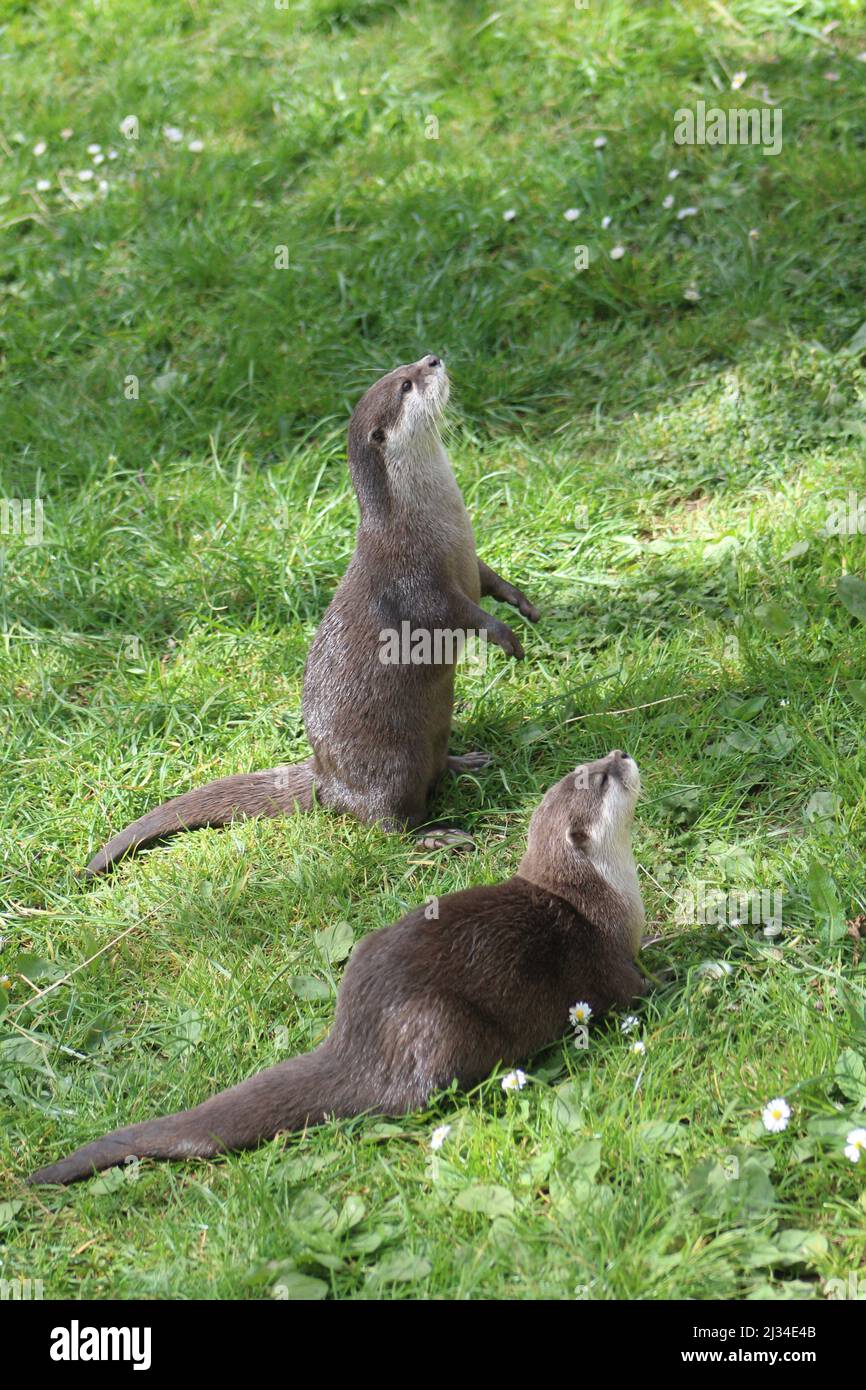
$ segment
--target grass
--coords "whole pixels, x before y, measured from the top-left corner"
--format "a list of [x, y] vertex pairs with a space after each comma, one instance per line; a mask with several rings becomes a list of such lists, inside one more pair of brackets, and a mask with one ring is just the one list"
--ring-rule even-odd
[[[865, 372], [851, 343], [864, 316], [866, 33], [858, 6], [814, 0], [554, 7], [537, 0], [430, 5], [311, 0], [291, 7], [114, 3], [9, 6], [2, 31], [4, 101], [0, 217], [6, 230], [1, 497], [44, 499], [44, 543], [2, 536], [2, 933], [0, 1278], [43, 1279], [46, 1297], [638, 1298], [815, 1297], [863, 1267], [864, 1171], [841, 1154], [866, 1102], [866, 967], [844, 922], [864, 910], [864, 537], [823, 534], [833, 499], [864, 492]], [[509, 1098], [497, 1079], [398, 1123], [359, 1120], [211, 1164], [152, 1165], [63, 1192], [25, 1190], [23, 1174], [109, 1128], [188, 1104], [316, 1041], [329, 1026], [343, 955], [317, 933], [346, 920], [356, 940], [430, 895], [509, 875], [540, 794], [568, 768], [617, 744], [639, 758], [646, 788], [635, 836], [649, 918], [663, 937], [644, 963], [674, 976], [638, 1009], [647, 1055], [635, 1057], [615, 1018], [593, 1028], [587, 1052], [559, 1044], [529, 1066], [530, 1085]], [[303, 756], [300, 692], [305, 650], [352, 549], [356, 514], [343, 454], [350, 405], [380, 371], [429, 349], [444, 353], [456, 384], [451, 453], [484, 555], [544, 609], [520, 669], [502, 659], [459, 678], [455, 746], [493, 751], [492, 769], [450, 785], [438, 806], [477, 835], [476, 854], [441, 858], [327, 813], [181, 837], [88, 890], [79, 870], [107, 834], [165, 797], [209, 778]], [[784, 151], [673, 146], [673, 111], [696, 101], [760, 105], [764, 84], [784, 112]], [[683, 897], [703, 883], [783, 892], [784, 932], [681, 921]], [[765, 1134], [760, 1109], [778, 1094], [794, 1108], [785, 1133]], [[590, 269], [573, 271], [575, 244], [589, 245]], [[442, 1122], [453, 1130], [435, 1155], [429, 1135]], [[119, 155], [93, 166], [89, 142]], [[136, 115], [137, 141], [117, 128]]]

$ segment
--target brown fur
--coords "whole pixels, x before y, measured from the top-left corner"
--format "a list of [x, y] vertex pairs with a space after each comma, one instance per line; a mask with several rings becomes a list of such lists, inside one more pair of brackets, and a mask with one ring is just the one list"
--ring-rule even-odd
[[271, 1068], [192, 1109], [115, 1131], [32, 1176], [35, 1183], [70, 1183], [135, 1156], [178, 1159], [252, 1147], [263, 1140], [334, 1117], [373, 1113], [396, 1116], [420, 1107], [455, 1079], [464, 1088], [482, 1081], [498, 1064], [517, 1065], [565, 1033], [570, 1005], [586, 1000], [596, 1017], [613, 1007], [625, 1007], [644, 991], [645, 983], [634, 962], [643, 916], [640, 895], [613, 886], [599, 871], [599, 862], [628, 886], [634, 867], [628, 838], [639, 782], [636, 765], [617, 751], [565, 777], [548, 792], [532, 819], [527, 849], [515, 876], [501, 883], [451, 894], [439, 900], [439, 918], [428, 920], [422, 907], [360, 941], [350, 957], [339, 992], [333, 1030], [317, 1049]]
[[439, 438], [437, 422], [448, 396], [447, 378], [439, 358], [427, 357], [396, 369], [375, 383], [357, 405], [349, 425], [349, 464], [361, 514], [355, 552], [316, 633], [306, 663], [303, 696], [304, 723], [314, 755], [302, 764], [213, 781], [150, 811], [108, 842], [88, 864], [88, 876], [99, 874], [136, 849], [181, 830], [222, 825], [239, 817], [280, 815], [310, 809], [313, 797], [332, 809], [396, 829], [421, 824], [429, 794], [446, 769], [453, 704], [454, 664], [386, 665], [380, 661], [380, 631], [409, 622], [412, 629], [482, 629], [511, 656], [523, 658], [522, 646], [509, 627], [477, 606], [483, 594], [513, 605], [534, 622], [539, 614], [522, 594], [477, 558], [471, 524]]

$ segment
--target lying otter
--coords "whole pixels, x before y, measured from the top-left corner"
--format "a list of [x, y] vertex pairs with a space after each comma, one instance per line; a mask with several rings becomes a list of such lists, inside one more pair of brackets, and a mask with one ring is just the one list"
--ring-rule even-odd
[[480, 1082], [500, 1063], [511, 1066], [528, 1058], [566, 1031], [570, 1006], [585, 1000], [597, 1016], [644, 993], [645, 981], [635, 964], [644, 916], [629, 836], [640, 783], [636, 762], [618, 750], [571, 773], [549, 790], [531, 819], [527, 848], [515, 876], [501, 883], [454, 893], [439, 900], [439, 919], [428, 920], [422, 907], [361, 940], [351, 955], [339, 992], [333, 1030], [316, 1050], [274, 1066], [189, 1110], [115, 1131], [32, 1175], [34, 1183], [71, 1183], [136, 1156], [170, 1159], [205, 1157], [251, 1147], [278, 1134], [339, 1117], [371, 1113], [394, 1116], [425, 1106], [432, 1095], [456, 1081], [464, 1088]]
[[348, 460], [361, 514], [355, 552], [315, 635], [305, 667], [302, 713], [313, 755], [302, 763], [217, 780], [177, 797], [147, 813], [110, 840], [92, 859], [85, 872], [96, 876], [136, 849], [179, 831], [223, 824], [240, 817], [281, 815], [311, 808], [313, 796], [324, 806], [397, 830], [421, 825], [429, 795], [445, 771], [472, 771], [489, 761], [483, 754], [449, 756], [455, 664], [459, 651], [453, 641], [439, 642], [438, 661], [386, 663], [383, 632], [480, 633], [519, 660], [525, 654], [513, 630], [478, 606], [483, 594], [513, 605], [533, 622], [540, 616], [524, 595], [477, 558], [471, 523], [437, 430], [449, 394], [448, 379], [440, 358], [427, 355], [414, 364], [398, 367], [375, 383], [355, 408], [349, 425]]

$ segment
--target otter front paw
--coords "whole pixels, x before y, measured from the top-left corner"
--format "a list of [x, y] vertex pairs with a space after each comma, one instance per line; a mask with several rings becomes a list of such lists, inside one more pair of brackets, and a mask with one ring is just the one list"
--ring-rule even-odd
[[538, 622], [540, 617], [539, 610], [525, 597], [521, 591], [513, 586], [508, 586], [510, 591], [509, 595], [506, 600], [510, 605], [515, 607], [524, 616], [534, 623]]
[[525, 654], [522, 645], [514, 632], [505, 624], [497, 622], [492, 628], [491, 635], [494, 642], [501, 647], [506, 654], [518, 660], [524, 660]]

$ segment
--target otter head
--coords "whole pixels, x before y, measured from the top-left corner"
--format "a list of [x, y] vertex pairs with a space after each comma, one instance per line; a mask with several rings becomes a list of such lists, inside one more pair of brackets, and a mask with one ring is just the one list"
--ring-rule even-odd
[[415, 363], [399, 366], [374, 383], [356, 406], [349, 424], [349, 463], [361, 505], [386, 498], [389, 478], [404, 471], [401, 467], [414, 459], [427, 459], [439, 448], [438, 423], [448, 399], [449, 383], [442, 358], [427, 354]]
[[[526, 851], [517, 874], [576, 903], [591, 920], [597, 920], [592, 908], [601, 907], [603, 917], [626, 918], [639, 943], [643, 912], [631, 846], [631, 828], [641, 783], [636, 762], [625, 752], [615, 749], [603, 758], [581, 765], [558, 782], [546, 794], [531, 818]], [[606, 902], [601, 878], [619, 899]]]

